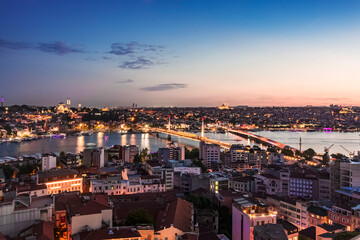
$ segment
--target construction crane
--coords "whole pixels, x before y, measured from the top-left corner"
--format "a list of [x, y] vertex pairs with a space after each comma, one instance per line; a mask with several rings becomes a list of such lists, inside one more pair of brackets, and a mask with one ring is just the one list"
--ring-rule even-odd
[[324, 150], [325, 154], [328, 154], [330, 149], [335, 145], [333, 143], [332, 145], [328, 147], [324, 147]]
[[341, 145], [340, 145], [347, 153], [348, 151], [348, 153], [350, 157], [350, 159], [354, 159], [353, 158], [355, 154], [355, 150], [354, 152], [349, 151], [348, 149]]

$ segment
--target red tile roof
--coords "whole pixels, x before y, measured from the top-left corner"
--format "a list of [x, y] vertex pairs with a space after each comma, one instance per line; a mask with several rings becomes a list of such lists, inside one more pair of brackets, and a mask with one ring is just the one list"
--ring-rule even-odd
[[160, 230], [164, 228], [168, 228], [172, 225], [176, 228], [177, 228], [184, 232], [191, 232], [193, 229], [193, 224], [192, 219], [193, 215], [193, 204], [182, 199], [178, 198], [167, 205], [167, 207], [165, 211], [160, 211], [157, 218], [156, 225], [156, 229]]
[[53, 222], [45, 221], [40, 222], [40, 223], [33, 226], [33, 234], [38, 238], [36, 239], [47, 240], [54, 240], [54, 224]]

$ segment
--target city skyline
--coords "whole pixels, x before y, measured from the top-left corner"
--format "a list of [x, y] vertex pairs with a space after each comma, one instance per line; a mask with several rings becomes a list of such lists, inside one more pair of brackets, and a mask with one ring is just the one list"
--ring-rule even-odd
[[360, 105], [357, 96], [360, 59], [359, 35], [360, 17], [357, 13], [360, 3], [356, 1], [303, 1], [299, 2], [279, 1], [231, 1], [227, 2], [211, 1], [206, 2], [141, 0], [135, 1], [84, 1], [70, 2], [26, 1], [22, 2], [4, 1], [0, 2], [0, 77], [1, 81], [0, 96], [4, 96], [7, 105], [20, 104], [54, 106], [70, 97], [74, 106], [80, 103], [84, 106], [129, 106], [135, 103], [140, 106], [217, 106], [227, 101], [232, 105], [267, 106], [293, 106], [338, 104], [343, 105]]

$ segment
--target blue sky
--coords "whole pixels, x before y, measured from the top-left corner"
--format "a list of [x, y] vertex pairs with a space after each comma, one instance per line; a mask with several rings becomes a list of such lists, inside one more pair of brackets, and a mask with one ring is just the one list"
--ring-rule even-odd
[[92, 1], [0, 0], [0, 95], [4, 96], [8, 104], [19, 104], [54, 105], [70, 96], [74, 105], [81, 103], [85, 106], [127, 106], [134, 102], [141, 106], [216, 106], [227, 100], [232, 105], [269, 106], [276, 105], [319, 105], [338, 104], [359, 105], [358, 92], [360, 85], [360, 14], [360, 1], [327, 0], [319, 1], [258, 1], [252, 0], [240, 1], [172, 1], [142, 0]]

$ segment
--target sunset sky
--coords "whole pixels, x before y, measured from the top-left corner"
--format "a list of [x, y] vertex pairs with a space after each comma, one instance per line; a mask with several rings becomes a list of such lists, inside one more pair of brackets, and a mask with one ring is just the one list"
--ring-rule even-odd
[[360, 0], [304, 0], [300, 1], [246, 0], [229, 1], [219, 0], [128, 0], [85, 1], [63, 0], [0, 0], [0, 93], [8, 104], [55, 105], [69, 97], [75, 107], [79, 102], [84, 106], [129, 106], [134, 102], [141, 106], [217, 106], [227, 101], [232, 105], [267, 106], [279, 105], [286, 106], [343, 104], [360, 106]]

